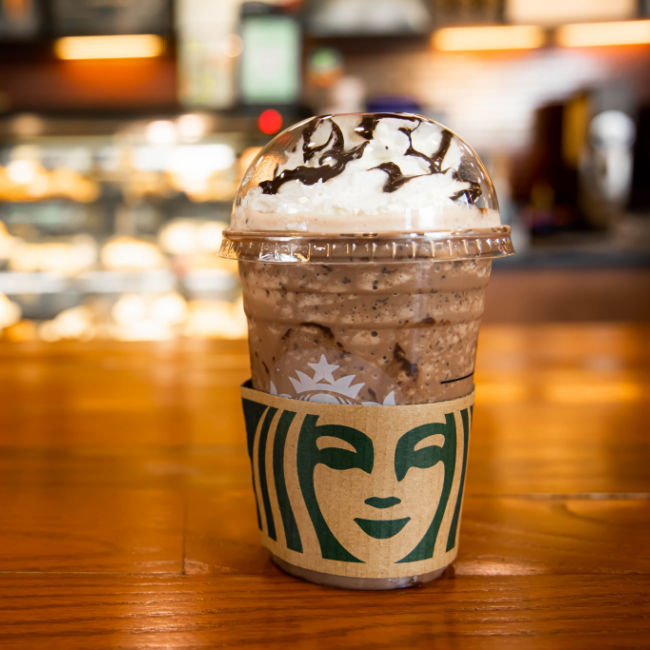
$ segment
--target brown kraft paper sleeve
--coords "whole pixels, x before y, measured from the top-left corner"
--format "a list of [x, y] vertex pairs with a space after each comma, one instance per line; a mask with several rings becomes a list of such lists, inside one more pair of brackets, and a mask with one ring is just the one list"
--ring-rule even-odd
[[326, 574], [359, 578], [396, 578], [425, 574], [449, 565], [456, 556], [474, 393], [453, 400], [427, 404], [390, 406], [325, 404], [281, 397], [249, 388], [248, 381], [241, 390], [258, 517], [263, 543], [273, 555], [293, 565]]

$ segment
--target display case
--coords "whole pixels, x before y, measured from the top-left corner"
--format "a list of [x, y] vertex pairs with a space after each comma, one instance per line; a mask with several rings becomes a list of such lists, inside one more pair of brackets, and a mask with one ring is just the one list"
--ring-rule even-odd
[[260, 144], [254, 127], [247, 119], [229, 120], [229, 130], [220, 130], [215, 115], [189, 113], [141, 118], [46, 118], [34, 115], [8, 117], [0, 125], [0, 332], [7, 339], [115, 338], [125, 340], [159, 340], [179, 336], [244, 337], [245, 325], [235, 267], [216, 256], [230, 211], [231, 200], [241, 174]]

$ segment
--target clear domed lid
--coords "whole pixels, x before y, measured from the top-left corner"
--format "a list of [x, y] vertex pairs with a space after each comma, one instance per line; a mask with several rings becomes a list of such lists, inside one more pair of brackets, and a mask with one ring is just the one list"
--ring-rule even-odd
[[[226, 242], [254, 237], [293, 236], [308, 238], [364, 236], [369, 237], [458, 236], [462, 233], [508, 234], [508, 228], [500, 226], [497, 197], [489, 175], [475, 152], [460, 138], [441, 124], [417, 115], [385, 113], [362, 113], [314, 117], [299, 123], [280, 133], [263, 148], [245, 173], [235, 198], [230, 228], [225, 234]], [[231, 248], [221, 252], [229, 257], [238, 257]]]

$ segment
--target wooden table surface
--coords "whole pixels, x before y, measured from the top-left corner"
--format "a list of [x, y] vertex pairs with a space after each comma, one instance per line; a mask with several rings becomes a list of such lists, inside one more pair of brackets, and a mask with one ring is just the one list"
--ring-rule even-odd
[[258, 541], [238, 391], [248, 372], [245, 342], [2, 344], [0, 357], [0, 649], [15, 648], [417, 648], [650, 648], [650, 438], [648, 429], [650, 326], [614, 324], [486, 326], [481, 335], [477, 379], [477, 398], [458, 560], [443, 578], [424, 587], [390, 592], [348, 592], [309, 584], [287, 576], [271, 563]]

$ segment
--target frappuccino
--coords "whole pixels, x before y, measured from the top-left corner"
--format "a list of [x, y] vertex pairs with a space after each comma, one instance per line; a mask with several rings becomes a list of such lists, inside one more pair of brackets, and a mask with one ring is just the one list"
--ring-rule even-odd
[[[485, 169], [471, 148], [447, 128], [414, 114], [353, 114], [312, 118], [280, 134], [258, 155], [242, 181], [221, 253], [238, 260], [248, 324], [252, 382], [243, 398], [262, 538], [278, 564], [295, 575], [334, 586], [375, 589], [405, 586], [436, 578], [455, 557], [471, 415], [477, 339], [492, 258], [512, 253], [508, 228], [500, 225], [496, 195]], [[315, 480], [327, 467], [336, 469], [338, 477], [309, 499], [311, 480], [300, 482], [306, 440], [314, 420], [341, 423], [319, 436], [310, 476]], [[348, 503], [335, 486], [347, 484], [345, 495], [366, 479], [371, 480], [370, 494], [357, 506]], [[410, 481], [428, 500], [417, 513], [403, 488]], [[428, 432], [407, 453], [404, 441], [416, 439], [415, 431]], [[393, 428], [384, 435], [377, 423], [383, 419]], [[296, 442], [277, 447], [277, 435]], [[425, 535], [415, 521], [430, 522]], [[310, 540], [315, 549], [306, 549], [302, 539]]]

